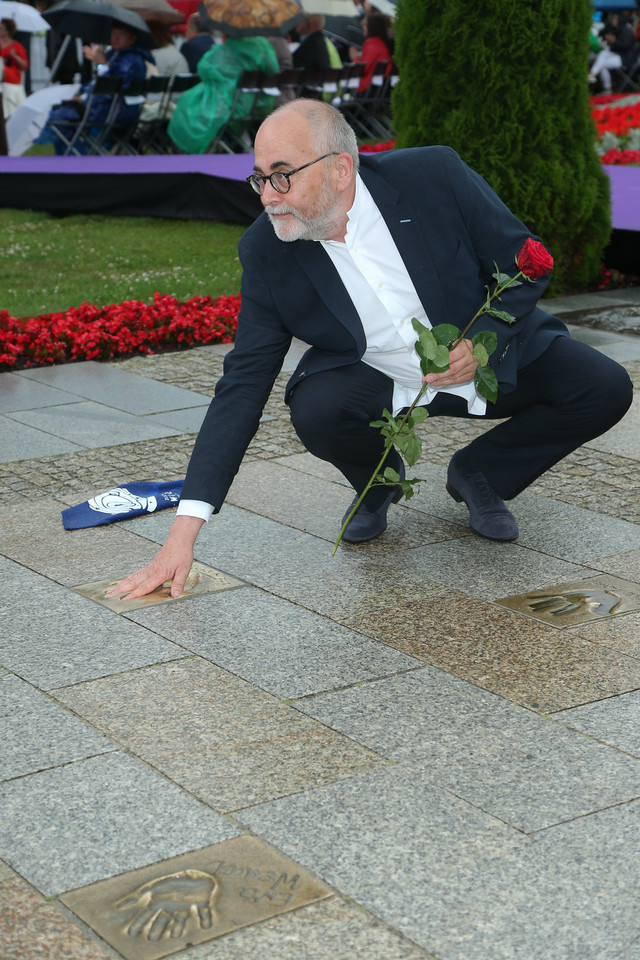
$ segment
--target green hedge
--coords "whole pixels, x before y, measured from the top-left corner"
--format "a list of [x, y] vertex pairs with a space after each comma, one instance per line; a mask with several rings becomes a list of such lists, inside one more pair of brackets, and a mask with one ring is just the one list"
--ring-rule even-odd
[[396, 21], [396, 56], [401, 78], [394, 92], [393, 106], [398, 148], [439, 143], [449, 145], [494, 188], [508, 206], [550, 248], [556, 263], [551, 291], [555, 294], [583, 288], [597, 276], [602, 254], [611, 233], [609, 183], [595, 152], [595, 130], [590, 114], [587, 74], [588, 33], [592, 11], [591, 0], [498, 0], [475, 4], [465, 0], [399, 0]]

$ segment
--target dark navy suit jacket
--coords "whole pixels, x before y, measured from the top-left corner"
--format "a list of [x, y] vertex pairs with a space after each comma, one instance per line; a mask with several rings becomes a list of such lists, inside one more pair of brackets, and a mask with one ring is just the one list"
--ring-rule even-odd
[[[226, 357], [224, 374], [216, 388], [215, 395], [196, 442], [181, 497], [207, 501], [219, 509], [257, 427], [262, 412], [293, 336], [311, 345], [287, 386], [286, 398], [304, 376], [359, 361], [367, 348], [362, 323], [334, 265], [320, 243], [312, 241], [280, 242], [263, 213], [240, 239], [239, 252], [243, 268], [240, 315], [234, 349]], [[512, 214], [481, 177], [471, 170], [450, 148], [434, 146], [362, 157], [360, 173], [386, 222], [432, 325], [449, 322], [463, 329], [485, 299], [497, 264], [500, 270], [513, 276], [517, 269], [515, 259], [531, 232]], [[535, 305], [549, 283], [547, 278], [508, 289], [497, 306], [518, 318], [513, 325], [484, 314], [472, 330], [494, 330], [499, 341], [491, 362], [503, 392], [515, 389], [518, 369], [539, 357], [555, 336], [568, 334], [561, 322]]]

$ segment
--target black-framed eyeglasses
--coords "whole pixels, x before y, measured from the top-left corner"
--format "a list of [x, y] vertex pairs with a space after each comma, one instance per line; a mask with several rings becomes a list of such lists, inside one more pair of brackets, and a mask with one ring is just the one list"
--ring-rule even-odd
[[246, 182], [250, 184], [255, 192], [261, 194], [266, 183], [269, 182], [274, 190], [280, 194], [284, 194], [288, 193], [291, 187], [290, 180], [291, 176], [312, 165], [330, 156], [340, 155], [335, 151], [323, 155], [310, 161], [299, 167], [289, 171], [276, 171], [268, 175], [257, 174], [255, 173], [246, 178]]

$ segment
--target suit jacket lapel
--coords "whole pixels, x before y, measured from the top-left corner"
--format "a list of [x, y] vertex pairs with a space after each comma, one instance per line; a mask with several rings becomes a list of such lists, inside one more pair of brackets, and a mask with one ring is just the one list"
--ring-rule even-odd
[[[446, 304], [436, 265], [437, 256], [424, 232], [424, 224], [419, 223], [419, 216], [416, 211], [417, 205], [399, 202], [398, 191], [385, 180], [374, 170], [363, 167], [361, 174], [388, 227], [432, 324], [446, 321], [447, 313]], [[364, 351], [364, 335], [358, 314], [332, 262], [319, 242], [299, 241], [293, 244], [296, 259], [315, 287], [319, 296], [333, 315], [341, 321]]]
[[363, 328], [358, 314], [347, 292], [333, 263], [320, 243], [312, 241], [299, 241], [293, 245], [296, 259], [315, 287], [319, 297], [330, 311], [347, 329], [354, 338], [362, 353], [366, 346]]
[[420, 216], [418, 203], [399, 202], [399, 193], [376, 171], [363, 166], [360, 173], [388, 227], [430, 321], [433, 325], [446, 321], [447, 307], [439, 272], [437, 250], [434, 245], [438, 241], [435, 232], [429, 235], [429, 227]]

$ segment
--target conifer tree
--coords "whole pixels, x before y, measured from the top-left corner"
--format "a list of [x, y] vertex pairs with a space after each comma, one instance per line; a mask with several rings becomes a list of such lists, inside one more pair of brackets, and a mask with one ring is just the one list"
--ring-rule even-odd
[[582, 288], [596, 276], [611, 231], [609, 183], [595, 152], [595, 129], [590, 114], [587, 74], [588, 35], [592, 12], [591, 0], [492, 0], [488, 3], [473, 3], [466, 0], [399, 0], [397, 7], [395, 56], [401, 78], [392, 95], [397, 147], [443, 144], [452, 147], [471, 167], [481, 174], [509, 207], [550, 248], [556, 262], [551, 292], [559, 293]]

